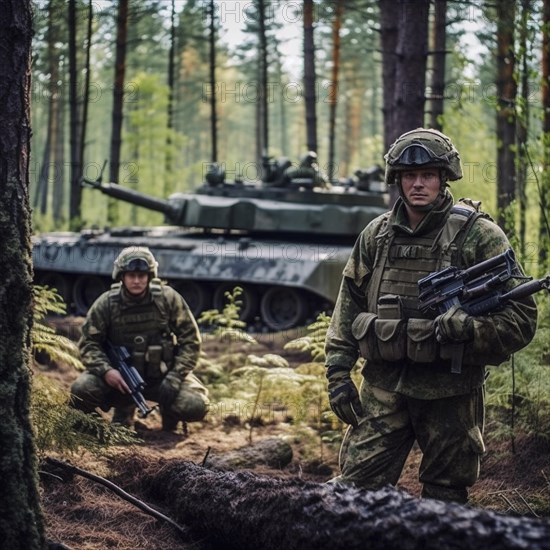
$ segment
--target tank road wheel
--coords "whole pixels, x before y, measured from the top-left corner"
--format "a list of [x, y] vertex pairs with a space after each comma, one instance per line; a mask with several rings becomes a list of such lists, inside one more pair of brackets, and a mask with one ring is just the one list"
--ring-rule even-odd
[[42, 273], [37, 275], [36, 282], [37, 285], [45, 286], [56, 289], [58, 294], [63, 298], [63, 300], [69, 309], [70, 306], [71, 298], [71, 284], [67, 276], [57, 273], [53, 273]]
[[174, 287], [182, 296], [188, 305], [194, 317], [198, 317], [202, 311], [209, 309], [211, 302], [210, 294], [207, 288], [203, 285], [190, 281], [182, 281], [174, 283]]
[[257, 313], [258, 309], [258, 293], [254, 287], [243, 285], [226, 283], [218, 286], [214, 292], [213, 303], [214, 308], [221, 312], [226, 304], [225, 292], [227, 291], [231, 292], [237, 286], [241, 287], [243, 292], [238, 298], [242, 303], [239, 319], [245, 322], [252, 321]]
[[96, 299], [109, 288], [109, 284], [102, 277], [90, 275], [82, 275], [76, 279], [73, 290], [73, 298], [77, 315], [78, 314], [85, 314]]
[[298, 325], [306, 318], [308, 308], [306, 300], [302, 292], [293, 288], [277, 287], [271, 287], [264, 295], [261, 301], [260, 307], [262, 319], [266, 326], [272, 330], [280, 331], [289, 329]]

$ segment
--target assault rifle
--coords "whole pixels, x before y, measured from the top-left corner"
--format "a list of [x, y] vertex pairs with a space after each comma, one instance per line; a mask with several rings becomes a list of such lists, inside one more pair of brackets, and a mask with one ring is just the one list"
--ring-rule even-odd
[[130, 394], [140, 412], [141, 417], [144, 418], [155, 409], [149, 408], [141, 392], [145, 389], [146, 384], [136, 368], [129, 364], [130, 360], [130, 355], [126, 347], [122, 346], [114, 346], [111, 342], [106, 341], [105, 349], [111, 363], [120, 373], [124, 381], [130, 390]]
[[[544, 289], [550, 292], [550, 275], [534, 280], [521, 274], [512, 249], [508, 250], [494, 257], [479, 263], [467, 269], [460, 269], [454, 266], [448, 267], [438, 272], [432, 273], [418, 281], [419, 297], [419, 310], [425, 312], [431, 310], [440, 314], [445, 312], [455, 305], [459, 305], [468, 315], [477, 316], [482, 315], [503, 309], [508, 302], [526, 297]], [[460, 344], [455, 347], [452, 362], [452, 372], [460, 373], [464, 346]], [[521, 283], [509, 291], [505, 291], [505, 283], [511, 279], [522, 279], [529, 282]]]

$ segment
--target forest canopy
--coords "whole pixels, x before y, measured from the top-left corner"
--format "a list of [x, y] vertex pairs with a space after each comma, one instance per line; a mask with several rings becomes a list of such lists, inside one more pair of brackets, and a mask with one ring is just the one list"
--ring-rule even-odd
[[548, 222], [543, 215], [548, 206], [547, 147], [547, 32], [548, 6], [540, 1], [471, 2], [449, 1], [280, 1], [260, 0], [236, 2], [184, 0], [43, 0], [35, 2], [34, 23], [32, 105], [33, 127], [31, 186], [36, 231], [122, 224], [161, 224], [160, 214], [125, 205], [107, 207], [107, 200], [79, 187], [79, 177], [97, 178], [104, 161], [108, 162], [103, 178], [163, 198], [177, 191], [190, 191], [202, 182], [210, 162], [217, 161], [224, 166], [229, 181], [241, 175], [246, 181], [261, 177], [261, 155], [289, 158], [295, 164], [307, 150], [316, 150], [321, 168], [336, 182], [347, 180], [356, 169], [383, 164], [383, 153], [396, 136], [415, 125], [440, 128], [450, 136], [461, 154], [465, 177], [451, 187], [455, 197], [470, 196], [483, 202], [484, 208], [504, 226], [527, 262], [547, 263]]

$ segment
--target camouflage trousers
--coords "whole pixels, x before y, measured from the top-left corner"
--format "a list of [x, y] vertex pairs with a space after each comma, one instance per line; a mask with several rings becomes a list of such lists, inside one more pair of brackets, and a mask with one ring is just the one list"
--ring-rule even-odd
[[423, 454], [419, 470], [419, 478], [423, 486], [422, 497], [465, 503], [468, 498], [467, 488], [475, 483], [479, 475], [480, 459], [485, 449], [482, 437], [484, 420], [484, 387], [480, 388], [469, 394], [431, 400], [416, 399], [368, 385], [363, 382], [360, 392], [364, 413], [357, 428], [349, 427], [345, 435], [340, 451], [341, 475], [331, 480], [352, 483], [363, 488], [375, 490], [388, 484], [396, 485], [413, 444], [417, 442]]
[[[76, 408], [88, 413], [93, 412], [97, 407], [106, 412], [112, 407], [123, 415], [133, 416], [134, 404], [130, 396], [121, 393], [106, 384], [102, 378], [84, 371], [71, 386], [72, 405]], [[161, 408], [163, 416], [168, 416], [174, 421], [194, 422], [202, 420], [205, 416], [209, 407], [208, 390], [193, 373], [187, 375], [182, 384], [174, 402], [168, 410], [162, 410], [162, 403]], [[158, 389], [161, 382], [153, 383], [146, 381], [147, 385], [143, 392], [145, 399], [158, 403]]]

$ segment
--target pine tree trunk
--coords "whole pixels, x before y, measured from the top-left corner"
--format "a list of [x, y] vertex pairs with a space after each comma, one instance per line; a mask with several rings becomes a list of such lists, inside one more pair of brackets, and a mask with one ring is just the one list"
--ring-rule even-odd
[[338, 97], [340, 54], [340, 32], [344, 7], [344, 0], [336, 0], [335, 12], [332, 29], [333, 48], [332, 57], [332, 64], [331, 87], [328, 99], [329, 101], [329, 143], [328, 166], [328, 176], [329, 182], [332, 182], [335, 176], [335, 161], [336, 119], [336, 114], [338, 101]]
[[306, 132], [307, 150], [317, 152], [317, 127], [316, 98], [315, 87], [316, 83], [315, 60], [314, 32], [313, 21], [313, 0], [304, 0], [303, 6], [304, 44], [304, 96], [305, 104]]
[[550, 0], [543, 0], [542, 67], [542, 94], [543, 116], [543, 167], [541, 181], [541, 186], [539, 200], [540, 207], [539, 240], [538, 252], [539, 270], [540, 275], [544, 274], [549, 263], [550, 247], [550, 214], [548, 213], [550, 208]]
[[30, 60], [32, 25], [30, 0], [5, 0], [0, 11], [0, 124], [2, 130], [0, 137], [0, 257], [0, 346], [0, 376], [1, 384], [0, 413], [0, 477], [2, 484], [0, 495], [0, 531], [2, 548], [13, 550], [41, 549], [45, 546], [43, 523], [39, 502], [36, 461], [29, 415], [30, 373], [31, 282], [32, 278], [30, 233], [31, 226], [28, 190], [29, 186], [30, 128]]
[[69, 0], [68, 7], [69, 43], [69, 88], [70, 134], [69, 140], [70, 146], [70, 160], [71, 166], [70, 177], [71, 187], [69, 211], [69, 217], [72, 224], [75, 219], [77, 224], [72, 226], [76, 229], [79, 228], [81, 215], [81, 196], [80, 179], [82, 172], [81, 162], [79, 158], [80, 146], [80, 108], [78, 98], [77, 40], [76, 33], [77, 22], [76, 5], [76, 0]]
[[[124, 85], [126, 62], [127, 32], [128, 24], [128, 0], [119, 0], [118, 5], [115, 68], [113, 95], [112, 120], [112, 128], [110, 150], [110, 165], [109, 180], [115, 183], [119, 181], [120, 157], [122, 134]], [[108, 222], [111, 224], [116, 224], [118, 216], [118, 205], [115, 199], [108, 199]]]
[[446, 20], [447, 0], [435, 0], [434, 9], [433, 37], [432, 67], [431, 92], [431, 99], [430, 126], [435, 129], [442, 130], [441, 120], [444, 110], [445, 78], [446, 54]]
[[498, 102], [496, 128], [497, 134], [497, 197], [498, 219], [499, 224], [504, 228], [506, 221], [506, 209], [515, 198], [516, 178], [515, 153], [515, 135], [516, 123], [515, 104], [517, 92], [517, 86], [514, 76], [515, 66], [514, 41], [515, 0], [503, 0], [497, 4], [497, 70], [496, 85]]

